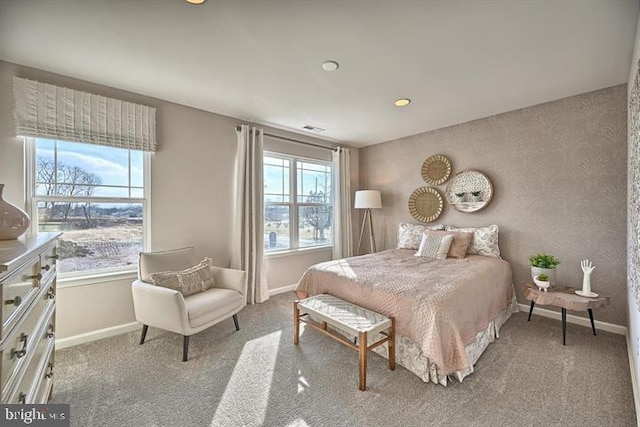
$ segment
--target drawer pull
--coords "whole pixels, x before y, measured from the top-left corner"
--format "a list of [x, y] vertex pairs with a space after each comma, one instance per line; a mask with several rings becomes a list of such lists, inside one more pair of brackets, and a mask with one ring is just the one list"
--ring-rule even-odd
[[46, 265], [40, 268], [43, 270], [48, 271], [51, 269], [51, 266], [47, 264], [48, 265]]
[[47, 338], [54, 338], [54, 330], [55, 328], [53, 324], [49, 324], [48, 330], [46, 334]]
[[53, 368], [54, 366], [53, 362], [49, 362], [48, 365], [49, 373], [48, 371], [45, 375], [46, 378], [52, 378], [54, 374], [53, 372]]
[[39, 281], [42, 279], [43, 275], [41, 273], [37, 273], [39, 274], [29, 276], [30, 279], [35, 279]]
[[59, 255], [57, 254], [49, 256], [47, 258], [56, 260], [59, 259]]
[[26, 349], [28, 341], [28, 335], [23, 333], [22, 332], [19, 340], [23, 342], [23, 346], [21, 350], [15, 350], [15, 348], [12, 348], [11, 353], [11, 357], [12, 359], [15, 355], [16, 358], [21, 358], [25, 356], [26, 354]]
[[20, 392], [18, 400], [21, 404], [26, 404], [26, 394], [22, 392]]
[[21, 304], [22, 300], [23, 299], [19, 296], [17, 296], [12, 299], [5, 300], [4, 303], [6, 305], [13, 305], [17, 307]]
[[53, 289], [54, 288], [50, 287], [47, 294], [47, 298], [49, 299], [53, 299], [55, 298], [55, 294]]

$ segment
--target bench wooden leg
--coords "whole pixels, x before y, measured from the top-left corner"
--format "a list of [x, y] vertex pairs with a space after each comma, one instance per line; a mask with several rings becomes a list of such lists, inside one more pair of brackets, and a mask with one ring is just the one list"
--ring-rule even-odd
[[391, 325], [389, 333], [390, 333], [388, 344], [389, 354], [389, 366], [391, 371], [395, 370], [395, 318], [391, 317]]
[[360, 332], [359, 335], [359, 388], [362, 392], [366, 390], [366, 382], [367, 360], [367, 332]]
[[298, 345], [299, 341], [299, 332], [300, 316], [300, 312], [298, 306], [298, 302], [294, 301], [293, 305], [294, 311], [293, 309], [294, 319], [294, 332], [293, 341], [294, 345]]

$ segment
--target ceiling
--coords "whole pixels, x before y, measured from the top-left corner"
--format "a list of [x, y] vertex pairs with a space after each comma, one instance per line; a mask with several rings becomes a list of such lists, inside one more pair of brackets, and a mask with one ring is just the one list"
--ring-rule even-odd
[[[209, 0], [197, 7], [180, 0], [38, 0], [0, 0], [0, 59], [37, 68], [229, 116], [357, 146], [377, 143], [627, 82], [638, 15], [638, 0], [546, 0], [534, 1], [284, 0]], [[328, 58], [340, 62], [338, 71], [324, 72], [320, 64]], [[406, 108], [393, 107], [394, 99], [408, 96], [413, 102]], [[303, 130], [305, 124], [327, 129], [320, 134]]]

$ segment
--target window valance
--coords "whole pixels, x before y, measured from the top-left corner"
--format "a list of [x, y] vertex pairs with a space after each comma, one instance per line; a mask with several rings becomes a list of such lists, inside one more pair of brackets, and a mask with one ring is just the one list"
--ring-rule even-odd
[[13, 81], [15, 130], [17, 135], [58, 139], [69, 141], [89, 143], [114, 147], [155, 152], [157, 147], [156, 134], [155, 108], [30, 80], [14, 77]]

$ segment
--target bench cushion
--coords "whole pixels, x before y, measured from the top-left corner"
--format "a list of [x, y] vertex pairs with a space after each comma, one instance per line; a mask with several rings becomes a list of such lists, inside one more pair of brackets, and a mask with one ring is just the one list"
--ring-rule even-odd
[[335, 327], [356, 334], [363, 332], [373, 333], [385, 330], [391, 326], [391, 320], [385, 316], [328, 294], [322, 294], [302, 300], [298, 302], [298, 307], [301, 313], [309, 313]]

